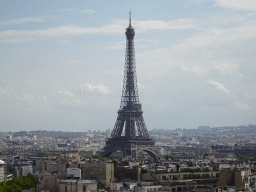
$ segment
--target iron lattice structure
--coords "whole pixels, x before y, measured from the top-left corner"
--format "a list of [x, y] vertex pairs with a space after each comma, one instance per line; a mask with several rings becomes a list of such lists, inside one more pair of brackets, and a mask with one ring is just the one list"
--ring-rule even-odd
[[[125, 156], [130, 155], [136, 158], [140, 151], [146, 151], [150, 155], [156, 159], [157, 157], [157, 150], [154, 141], [149, 136], [142, 114], [143, 113], [141, 105], [139, 101], [139, 97], [137, 83], [136, 67], [135, 56], [134, 41], [135, 31], [131, 24], [131, 17], [130, 15], [129, 25], [126, 29], [126, 52], [123, 84], [122, 95], [120, 107], [115, 125], [110, 137], [106, 142], [106, 145], [103, 149], [101, 154], [106, 157], [110, 156], [114, 152], [119, 150], [122, 151]], [[123, 133], [123, 128], [125, 129]]]

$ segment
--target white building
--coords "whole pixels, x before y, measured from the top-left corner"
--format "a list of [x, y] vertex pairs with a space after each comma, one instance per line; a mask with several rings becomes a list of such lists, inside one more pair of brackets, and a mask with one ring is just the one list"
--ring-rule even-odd
[[20, 176], [27, 176], [29, 172], [30, 173], [33, 173], [33, 170], [32, 165], [26, 164], [22, 164], [20, 165], [14, 165], [15, 169], [15, 177], [18, 178]]
[[5, 167], [6, 163], [4, 161], [0, 160], [0, 182], [5, 181]]

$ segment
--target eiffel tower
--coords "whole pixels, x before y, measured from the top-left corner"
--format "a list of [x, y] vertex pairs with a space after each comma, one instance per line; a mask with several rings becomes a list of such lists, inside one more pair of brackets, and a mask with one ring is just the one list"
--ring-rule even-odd
[[[155, 143], [151, 137], [150, 139], [142, 114], [142, 107], [139, 101], [136, 72], [135, 54], [134, 45], [134, 39], [135, 31], [131, 24], [131, 12], [130, 14], [129, 25], [126, 29], [126, 54], [124, 70], [124, 74], [122, 94], [121, 102], [120, 107], [115, 125], [110, 137], [106, 142], [105, 146], [102, 150], [101, 155], [104, 157], [109, 157], [113, 153], [118, 150], [122, 151], [124, 156], [131, 156], [137, 159], [138, 154], [143, 151], [147, 152], [151, 156], [156, 160], [158, 155]], [[126, 128], [123, 135], [123, 128]]]

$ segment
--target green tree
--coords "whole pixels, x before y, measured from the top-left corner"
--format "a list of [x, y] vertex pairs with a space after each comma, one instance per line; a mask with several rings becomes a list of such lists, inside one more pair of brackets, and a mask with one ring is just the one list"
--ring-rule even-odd
[[101, 159], [104, 161], [111, 160], [110, 158], [105, 157]]
[[252, 160], [254, 155], [252, 152], [251, 154], [241, 155], [242, 154], [237, 154], [236, 158], [239, 160], [247, 161], [248, 160]]
[[36, 185], [37, 183], [37, 176], [36, 178], [33, 174], [29, 173], [28, 173], [27, 177], [29, 177], [32, 182]]
[[14, 182], [11, 186], [11, 191], [14, 192], [20, 192], [22, 188], [16, 184]]
[[52, 154], [54, 155], [52, 156], [59, 156], [64, 153], [60, 152], [56, 152]]
[[45, 157], [52, 156], [54, 154], [50, 152], [41, 152], [37, 155], [40, 157]]
[[0, 185], [0, 192], [5, 192], [4, 188], [2, 188], [4, 187]]
[[93, 155], [92, 158], [102, 160], [104, 158], [100, 155]]
[[80, 155], [85, 157], [87, 158], [91, 158], [94, 157], [90, 154], [80, 154]]
[[37, 180], [37, 178], [33, 175], [30, 173], [29, 172], [28, 176], [20, 176], [18, 179], [14, 178], [13, 179], [6, 182], [4, 181], [0, 183], [0, 192], [19, 192], [22, 190], [20, 189], [27, 190], [31, 188], [36, 188]]

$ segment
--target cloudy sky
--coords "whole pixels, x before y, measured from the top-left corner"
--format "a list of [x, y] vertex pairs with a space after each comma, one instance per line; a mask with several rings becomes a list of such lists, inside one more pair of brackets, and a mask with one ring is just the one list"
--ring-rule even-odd
[[128, 25], [129, 11], [132, 10], [132, 25], [135, 29], [135, 44], [138, 82], [139, 92], [143, 110], [143, 115], [148, 129], [159, 128], [169, 129], [182, 128], [196, 128], [201, 125], [216, 126], [230, 126], [256, 124], [256, 75], [256, 0], [166, 0], [161, 1], [149, 0], [98, 0], [76, 1], [64, 0], [48, 1], [26, 0], [22, 1], [2, 0], [0, 6], [0, 131], [41, 130], [72, 131], [104, 130], [113, 128], [120, 105], [125, 57], [125, 29]]

